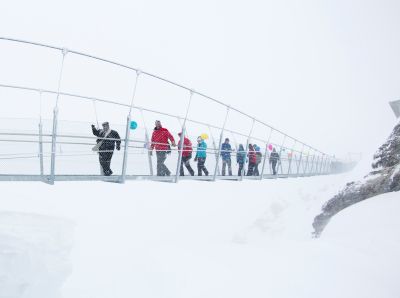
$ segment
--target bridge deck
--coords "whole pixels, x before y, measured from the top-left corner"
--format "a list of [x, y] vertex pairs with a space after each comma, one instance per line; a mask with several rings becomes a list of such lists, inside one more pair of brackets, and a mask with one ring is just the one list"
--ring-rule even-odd
[[[95, 181], [114, 182], [118, 183], [122, 180], [120, 175], [107, 176], [97, 175], [56, 175], [53, 181]], [[23, 174], [19, 175], [8, 175], [0, 174], [0, 181], [39, 181], [46, 182], [51, 181], [51, 175], [27, 175]], [[140, 175], [126, 175], [125, 180], [142, 180], [166, 182], [175, 182], [175, 176], [162, 176]], [[269, 175], [263, 175], [262, 179], [294, 178], [301, 177], [309, 177], [314, 175], [299, 174], [299, 175], [294, 174], [284, 175], [283, 174], [273, 175], [267, 174]], [[182, 180], [209, 181], [213, 181], [213, 176], [181, 176], [177, 179]], [[241, 177], [235, 176], [225, 176], [217, 175], [215, 180], [242, 181]], [[244, 176], [242, 180], [260, 180], [260, 176]]]

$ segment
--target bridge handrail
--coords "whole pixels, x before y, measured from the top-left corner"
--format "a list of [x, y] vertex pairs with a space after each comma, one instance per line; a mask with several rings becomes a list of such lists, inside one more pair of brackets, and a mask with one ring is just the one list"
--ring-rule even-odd
[[[71, 53], [93, 59], [104, 62], [134, 71], [137, 73], [143, 74], [165, 82], [175, 86], [186, 90], [194, 94], [201, 96], [221, 105], [234, 111], [244, 116], [281, 134], [285, 137], [292, 139], [298, 143], [326, 156], [331, 156], [295, 138], [256, 118], [236, 108], [226, 104], [221, 101], [214, 98], [203, 93], [170, 80], [154, 74], [142, 70], [138, 68], [129, 66], [118, 62], [103, 58], [92, 55], [79, 51], [72, 50], [64, 47], [60, 47], [37, 42], [28, 41], [26, 40], [0, 36], [0, 40], [8, 41], [38, 46], [60, 51], [64, 53]], [[60, 91], [59, 94], [63, 94]]]

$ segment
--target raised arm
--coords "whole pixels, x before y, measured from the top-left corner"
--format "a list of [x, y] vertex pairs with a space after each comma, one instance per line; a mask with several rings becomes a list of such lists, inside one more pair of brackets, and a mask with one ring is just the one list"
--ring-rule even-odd
[[92, 127], [91, 125], [92, 129], [93, 136], [94, 135], [99, 137], [100, 135], [100, 130], [95, 128], [95, 127], [92, 123]]

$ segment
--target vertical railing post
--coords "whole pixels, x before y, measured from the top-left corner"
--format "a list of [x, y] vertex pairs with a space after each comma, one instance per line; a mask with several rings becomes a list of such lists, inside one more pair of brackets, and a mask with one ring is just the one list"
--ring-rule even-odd
[[326, 172], [327, 174], [331, 174], [331, 167], [332, 161], [332, 157], [330, 157], [328, 162], [327, 165]]
[[[210, 126], [208, 124], [208, 127], [210, 134], [213, 145], [214, 151], [216, 153], [214, 153], [216, 161], [216, 165], [217, 163], [217, 147], [215, 142], [215, 138], [214, 137]], [[217, 169], [217, 173], [218, 175], [220, 174], [219, 171], [219, 166]]]
[[177, 183], [179, 179], [180, 170], [180, 166], [182, 162], [182, 158], [184, 145], [184, 141], [186, 133], [186, 125], [187, 119], [191, 104], [194, 92], [193, 90], [190, 90], [190, 94], [189, 101], [187, 107], [186, 112], [181, 131], [179, 146], [178, 151], [178, 157], [176, 170], [175, 177], [175, 183]]
[[307, 175], [307, 171], [309, 162], [310, 150], [311, 149], [308, 145], [308, 150], [307, 154], [306, 163], [304, 171], [304, 174]]
[[330, 157], [326, 156], [323, 166], [321, 172], [322, 175], [325, 175], [326, 173], [326, 166], [329, 159], [329, 158]]
[[297, 171], [296, 176], [299, 176], [300, 169], [302, 158], [304, 148], [304, 144], [303, 142], [302, 147], [300, 154], [299, 162], [297, 164]]
[[221, 149], [223, 138], [225, 128], [229, 113], [230, 109], [229, 105], [227, 108], [227, 109], [221, 132], [217, 151], [216, 162], [215, 169], [214, 167], [213, 181], [217, 180], [216, 179], [219, 164], [220, 152], [221, 154]]
[[322, 153], [322, 157], [321, 164], [319, 171], [319, 173], [317, 174], [321, 175], [322, 173], [323, 168], [326, 158], [325, 159], [325, 154]]
[[316, 168], [316, 175], [319, 175], [321, 164], [323, 160], [323, 156], [319, 156], [320, 158], [318, 160], [318, 166]]
[[131, 114], [135, 97], [136, 93], [139, 76], [141, 73], [141, 71], [137, 70], [136, 71], [135, 83], [134, 86], [131, 101], [128, 117], [127, 115], [127, 121], [125, 134], [124, 147], [124, 151], [122, 169], [120, 178], [118, 182], [121, 183], [125, 183], [127, 166], [128, 156], [130, 137], [130, 130]]
[[132, 115], [128, 114], [126, 122], [125, 133], [124, 146], [123, 161], [122, 166], [121, 175], [118, 182], [121, 183], [125, 183], [127, 166], [128, 152], [130, 136], [130, 128], [131, 116]]
[[291, 167], [293, 155], [293, 151], [297, 143], [297, 141], [296, 139], [291, 149], [290, 157], [290, 159], [288, 154], [289, 162], [287, 176], [288, 176], [288, 178], [291, 173]]
[[[282, 155], [281, 157], [283, 147], [285, 143], [287, 136], [288, 135], [284, 135], [284, 138], [280, 148], [279, 155], [279, 167], [281, 168], [281, 172], [283, 175], [282, 159]], [[278, 176], [277, 174], [276, 176]]]
[[40, 99], [39, 106], [39, 149], [39, 161], [40, 165], [39, 166], [41, 178], [43, 180], [44, 171], [43, 154], [43, 134], [42, 115], [42, 91], [39, 91], [39, 101]]
[[59, 98], [62, 79], [64, 66], [64, 61], [68, 51], [65, 47], [62, 51], [62, 58], [61, 67], [59, 75], [57, 93], [56, 98], [56, 102], [55, 106], [53, 110], [53, 121], [52, 130], [51, 161], [50, 178], [48, 179], [48, 183], [50, 184], [54, 184], [55, 178], [55, 172], [56, 150], [56, 144], [58, 117], [58, 104]]
[[324, 175], [326, 174], [326, 166], [329, 158], [326, 154], [325, 159], [321, 170], [321, 174]]
[[314, 152], [312, 156], [311, 165], [310, 172], [309, 170], [309, 175], [312, 176], [313, 174], [314, 165], [315, 155], [315, 149]]
[[43, 180], [44, 171], [43, 154], [43, 138], [42, 125], [42, 121], [40, 118], [39, 127], [39, 152], [40, 170], [40, 174]]
[[329, 156], [326, 166], [325, 171], [326, 174], [330, 174], [330, 167], [331, 161], [331, 157]]
[[150, 176], [152, 176], [154, 175], [153, 170], [152, 155], [150, 150], [149, 149], [150, 143], [150, 139], [146, 123], [142, 109], [140, 109], [140, 111], [142, 118], [145, 131], [145, 146], [148, 158], [149, 168]]
[[319, 163], [320, 156], [318, 154], [315, 162], [315, 168], [313, 174], [316, 175], [317, 175], [317, 174]]
[[[245, 160], [245, 162], [249, 153], [249, 146], [250, 140], [253, 130], [255, 122], [255, 119], [253, 118], [252, 124], [248, 137], [247, 136], [246, 149]], [[240, 179], [242, 182], [244, 173], [246, 163], [246, 161], [243, 166], [241, 173]]]
[[264, 179], [263, 178], [265, 168], [265, 164], [269, 154], [268, 152], [268, 148], [270, 140], [272, 136], [273, 130], [274, 129], [270, 128], [270, 132], [268, 137], [266, 145], [265, 150], [262, 166], [261, 172], [260, 175], [260, 180]]

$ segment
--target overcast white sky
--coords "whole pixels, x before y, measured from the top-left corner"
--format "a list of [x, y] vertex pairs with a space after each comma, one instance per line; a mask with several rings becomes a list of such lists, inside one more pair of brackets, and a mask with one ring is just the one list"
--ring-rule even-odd
[[[184, 84], [239, 108], [304, 141], [328, 153], [342, 155], [349, 151], [371, 153], [388, 135], [396, 120], [387, 102], [400, 98], [400, 2], [395, 0], [307, 1], [217, 1], [213, 0], [191, 1], [51, 1], [1, 1], [0, 35], [68, 47], [135, 66]], [[1, 82], [18, 84], [19, 73], [11, 78], [7, 74], [12, 72], [4, 66], [5, 60], [18, 57], [18, 53], [8, 50], [0, 43], [1, 60], [0, 73]], [[35, 85], [25, 80], [23, 85]], [[103, 95], [96, 90], [91, 95]], [[55, 67], [54, 60], [47, 61]], [[127, 94], [132, 90], [128, 85]]]

